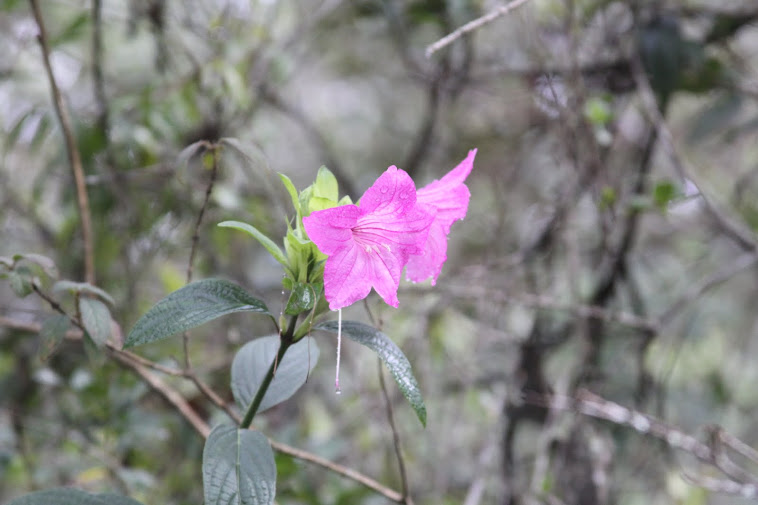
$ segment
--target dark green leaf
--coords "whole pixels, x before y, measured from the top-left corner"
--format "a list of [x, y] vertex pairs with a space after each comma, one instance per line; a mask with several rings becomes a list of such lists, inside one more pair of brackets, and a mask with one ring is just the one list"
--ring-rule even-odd
[[245, 232], [253, 237], [281, 264], [286, 267], [289, 265], [286, 257], [279, 246], [268, 237], [253, 226], [246, 223], [235, 221], [225, 221], [217, 225], [221, 227], [231, 228]]
[[316, 300], [316, 295], [312, 287], [308, 284], [300, 283], [299, 282], [294, 285], [286, 306], [285, 311], [286, 315], [297, 315], [312, 309]]
[[114, 494], [91, 494], [77, 489], [69, 488], [59, 488], [27, 494], [12, 501], [6, 505], [143, 505], [140, 503], [130, 498]]
[[56, 314], [46, 319], [43, 323], [40, 331], [41, 343], [39, 352], [39, 356], [42, 361], [46, 361], [55, 351], [65, 336], [71, 325], [70, 320], [65, 315]]
[[272, 449], [266, 437], [259, 432], [250, 430], [243, 430], [227, 425], [220, 425], [215, 427], [207, 439], [203, 453], [202, 469], [205, 505], [266, 505], [274, 503], [276, 480], [276, 466]]
[[[342, 321], [342, 333], [349, 338], [375, 351], [388, 368], [402, 393], [410, 403], [422, 424], [426, 427], [426, 410], [418, 384], [413, 374], [410, 363], [400, 349], [388, 336], [376, 329], [363, 323], [352, 321]], [[327, 321], [316, 326], [313, 328], [338, 333], [338, 321]]]
[[82, 319], [82, 323], [93, 342], [99, 347], [103, 347], [111, 335], [111, 318], [109, 308], [101, 301], [93, 298], [85, 297], [79, 297], [79, 309]]
[[[245, 411], [252, 401], [279, 349], [280, 339], [277, 335], [259, 338], [245, 344], [237, 353], [232, 364], [231, 373], [231, 388], [236, 401], [241, 410]], [[306, 337], [291, 346], [277, 365], [276, 372], [258, 409], [261, 412], [291, 397], [305, 382], [310, 372], [316, 365], [319, 355], [319, 350], [314, 339]]]
[[126, 339], [124, 347], [131, 347], [156, 341], [198, 326], [224, 315], [236, 312], [254, 312], [268, 315], [273, 318], [263, 302], [253, 297], [238, 285], [222, 279], [207, 279], [191, 283], [172, 293], [160, 301], [138, 320]]

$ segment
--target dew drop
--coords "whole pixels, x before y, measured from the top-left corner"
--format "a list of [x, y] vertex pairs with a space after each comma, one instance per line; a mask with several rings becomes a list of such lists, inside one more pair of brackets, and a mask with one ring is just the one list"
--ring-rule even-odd
[[380, 188], [380, 192], [383, 194], [386, 194], [388, 192], [388, 188], [387, 186], [383, 186]]
[[342, 391], [341, 393], [341, 389], [336, 389], [335, 392], [336, 395], [341, 395]]

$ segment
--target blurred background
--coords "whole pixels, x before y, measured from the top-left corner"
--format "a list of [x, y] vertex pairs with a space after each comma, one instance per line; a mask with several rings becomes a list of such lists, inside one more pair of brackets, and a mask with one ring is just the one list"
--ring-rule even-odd
[[[371, 295], [367, 305], [412, 362], [427, 404], [429, 425], [424, 429], [391, 380], [388, 387], [406, 466], [408, 491], [416, 504], [738, 504], [756, 496], [755, 455], [719, 429], [755, 448], [758, 399], [758, 328], [754, 303], [758, 294], [758, 8], [753, 0], [685, 1], [532, 0], [426, 57], [427, 45], [504, 4], [482, 0], [46, 0], [41, 3], [51, 66], [71, 121], [91, 208], [95, 284], [113, 296], [112, 318], [125, 332], [154, 302], [183, 285], [200, 211], [193, 278], [225, 277], [241, 284], [277, 311], [283, 303], [280, 266], [249, 236], [215, 226], [228, 218], [249, 222], [279, 241], [292, 210], [275, 172], [286, 173], [301, 190], [324, 164], [338, 176], [341, 192], [357, 199], [390, 164], [404, 168], [421, 186], [445, 174], [477, 147], [468, 217], [453, 226], [446, 265], [436, 285], [401, 283], [399, 310]], [[0, 502], [36, 489], [72, 484], [95, 492], [117, 491], [148, 503], [200, 504], [202, 437], [130, 368], [69, 338], [51, 350], [39, 327], [54, 311], [36, 294], [19, 298], [12, 274], [0, 280]], [[86, 271], [77, 194], [37, 35], [40, 29], [26, 0], [1, 0], [0, 16], [0, 257], [33, 252], [53, 259], [60, 278], [84, 282]], [[334, 338], [317, 333], [321, 362], [295, 397], [256, 418], [256, 427], [272, 438], [357, 470], [400, 492], [403, 488], [373, 354], [350, 341], [343, 344], [342, 396], [333, 394]], [[192, 331], [188, 348], [197, 374], [229, 402], [229, 368], [236, 349], [252, 338], [273, 333], [270, 322], [239, 314]], [[388, 498], [322, 467], [278, 453], [278, 504], [386, 504]], [[163, 376], [210, 425], [227, 419], [188, 379]], [[169, 367], [182, 365], [182, 340], [177, 338], [137, 349], [138, 353]], [[210, 199], [204, 204], [213, 170], [196, 141], [223, 141]], [[369, 322], [365, 306], [357, 303], [344, 317]]]

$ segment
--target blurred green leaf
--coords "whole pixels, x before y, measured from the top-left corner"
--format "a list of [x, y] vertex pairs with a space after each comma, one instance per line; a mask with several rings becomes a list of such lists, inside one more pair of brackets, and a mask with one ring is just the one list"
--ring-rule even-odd
[[655, 184], [653, 191], [653, 200], [655, 204], [660, 210], [664, 211], [672, 200], [678, 196], [678, 192], [677, 188], [671, 180], [665, 180]]
[[[247, 410], [259, 388], [271, 364], [277, 355], [281, 339], [275, 335], [258, 338], [244, 345], [237, 353], [233, 361], [231, 371], [231, 388], [236, 402], [242, 411]], [[261, 412], [290, 398], [305, 382], [318, 360], [319, 351], [314, 338], [306, 337], [291, 346], [277, 365], [275, 374], [258, 409]]]
[[8, 275], [10, 286], [16, 296], [23, 298], [29, 295], [33, 290], [33, 275], [30, 269], [25, 266], [18, 266], [10, 271]]
[[594, 126], [601, 127], [606, 125], [612, 119], [613, 113], [608, 100], [600, 97], [592, 97], [585, 102], [584, 109], [584, 115]]
[[69, 292], [73, 294], [77, 294], [82, 293], [96, 296], [114, 307], [115, 302], [109, 294], [103, 290], [97, 287], [87, 283], [82, 283], [66, 280], [62, 280], [55, 283], [52, 289], [54, 293]]
[[79, 298], [79, 309], [82, 319], [82, 323], [93, 342], [98, 347], [102, 348], [110, 337], [112, 333], [110, 312], [107, 306], [99, 300], [85, 296]]
[[276, 467], [273, 452], [267, 438], [259, 432], [251, 430], [243, 430], [227, 425], [219, 425], [214, 428], [207, 439], [203, 453], [202, 469], [205, 505], [268, 505], [273, 504], [276, 492]]
[[[386, 335], [375, 328], [360, 322], [352, 321], [342, 321], [342, 333], [349, 338], [375, 351], [387, 367], [395, 380], [400, 390], [412, 406], [422, 424], [426, 427], [426, 408], [417, 382], [413, 374], [410, 363], [397, 345]], [[327, 321], [316, 326], [313, 328], [331, 332], [336, 334], [338, 330], [338, 321]]]
[[55, 351], [63, 340], [67, 331], [71, 328], [71, 322], [67, 316], [59, 314], [55, 314], [47, 318], [43, 323], [40, 332], [41, 343], [39, 353], [39, 357], [41, 361], [47, 361]]
[[157, 341], [200, 325], [227, 314], [238, 312], [253, 312], [267, 315], [273, 319], [265, 304], [260, 300], [253, 297], [238, 285], [222, 279], [207, 279], [191, 283], [172, 293], [160, 301], [138, 320], [127, 337], [124, 346], [131, 347]]

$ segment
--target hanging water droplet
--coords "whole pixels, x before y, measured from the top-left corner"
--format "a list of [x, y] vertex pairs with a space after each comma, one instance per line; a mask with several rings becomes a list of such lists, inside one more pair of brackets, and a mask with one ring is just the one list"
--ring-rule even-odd
[[335, 392], [335, 394], [340, 395], [341, 395], [342, 391], [341, 393], [341, 389], [336, 389]]

